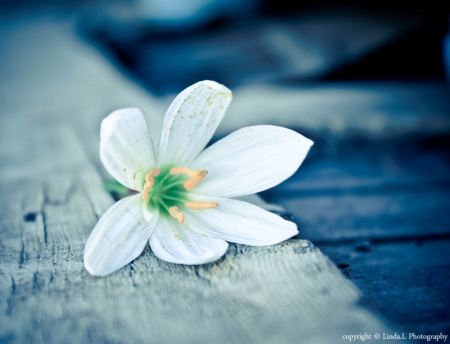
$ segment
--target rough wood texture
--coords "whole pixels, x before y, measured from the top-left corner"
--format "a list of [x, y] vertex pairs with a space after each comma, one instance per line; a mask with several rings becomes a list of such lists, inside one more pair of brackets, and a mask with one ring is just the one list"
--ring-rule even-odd
[[[311, 157], [297, 174], [283, 184], [263, 194], [269, 201], [284, 205], [294, 216], [300, 227], [301, 236], [312, 241], [340, 267], [347, 277], [363, 291], [366, 301], [377, 308], [390, 319], [411, 332], [433, 334], [450, 332], [449, 294], [450, 208], [450, 138], [448, 128], [442, 127], [439, 135], [423, 132], [419, 126], [414, 133], [397, 133], [390, 138], [384, 138], [357, 136], [339, 140], [317, 140]], [[431, 112], [436, 103], [447, 104], [441, 111], [441, 116], [447, 119], [450, 112], [450, 97], [442, 98], [442, 94], [437, 93], [421, 101], [420, 113]], [[397, 108], [402, 114], [406, 109]]]
[[[157, 259], [148, 248], [137, 260], [107, 278], [94, 278], [83, 269], [82, 254], [85, 242], [98, 217], [114, 202], [102, 187], [101, 170], [96, 152], [98, 143], [97, 131], [101, 118], [116, 107], [139, 106], [148, 114], [151, 110], [163, 113], [158, 102], [116, 72], [100, 57], [77, 40], [66, 20], [38, 16], [33, 18], [4, 20], [0, 27], [0, 51], [5, 52], [0, 65], [0, 159], [2, 166], [0, 174], [0, 262], [0, 341], [16, 343], [30, 342], [43, 343], [81, 342], [227, 343], [231, 342], [270, 343], [335, 343], [341, 341], [344, 334], [388, 331], [389, 327], [379, 318], [357, 304], [360, 293], [318, 249], [306, 240], [292, 240], [279, 245], [261, 248], [231, 245], [225, 257], [217, 263], [198, 267], [174, 265]], [[152, 132], [158, 132], [160, 125], [160, 117], [152, 116]]]
[[[447, 200], [450, 194], [450, 137], [443, 128], [439, 136], [434, 135], [426, 136], [420, 132], [416, 135], [402, 135], [389, 139], [349, 139], [343, 142], [336, 140], [328, 143], [317, 139], [313, 154], [296, 175], [275, 189], [269, 191], [264, 194], [268, 200], [283, 205], [296, 216], [302, 229], [302, 236], [316, 243], [327, 242], [366, 240], [386, 241], [392, 238], [417, 238], [450, 236], [450, 207]], [[441, 113], [443, 118], [450, 111], [450, 101], [446, 110]], [[436, 95], [430, 99], [431, 104], [440, 98]]]
[[417, 333], [437, 334], [441, 332], [448, 334], [450, 330], [450, 310], [448, 306], [448, 292], [450, 288], [450, 258], [448, 254], [450, 246], [450, 240], [440, 239], [442, 240], [430, 240], [380, 243], [376, 244], [364, 243], [337, 245], [321, 245], [321, 250], [337, 263], [347, 277], [351, 279], [363, 292], [370, 304], [378, 308], [382, 313], [387, 314], [391, 320], [403, 325], [403, 327]]

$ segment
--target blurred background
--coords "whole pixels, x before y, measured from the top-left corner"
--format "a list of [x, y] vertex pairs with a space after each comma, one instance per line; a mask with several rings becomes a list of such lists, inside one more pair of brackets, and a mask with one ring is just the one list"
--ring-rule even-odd
[[[217, 132], [216, 140], [243, 126], [261, 124], [274, 124], [291, 128], [314, 140], [315, 144], [304, 164], [292, 178], [275, 188], [261, 194], [265, 201], [285, 207], [279, 214], [298, 223], [301, 237], [312, 241], [363, 291], [366, 303], [403, 328], [420, 333], [438, 334], [450, 332], [450, 113], [450, 3], [443, 1], [410, 2], [406, 5], [400, 1], [340, 1], [234, 0], [36, 1], [11, 1], [0, 2], [2, 32], [6, 32], [19, 23], [35, 23], [27, 29], [31, 31], [44, 27], [43, 34], [20, 41], [10, 35], [3, 47], [1, 72], [4, 108], [19, 106], [11, 100], [22, 86], [32, 80], [34, 85], [20, 103], [38, 104], [43, 112], [48, 105], [39, 90], [58, 78], [49, 79], [50, 68], [27, 66], [28, 75], [14, 73], [14, 61], [27, 57], [36, 64], [47, 61], [45, 50], [55, 56], [52, 73], [61, 71], [83, 89], [85, 79], [77, 74], [87, 66], [77, 61], [67, 65], [60, 59], [70, 59], [83, 49], [67, 48], [68, 38], [62, 38], [50, 46], [45, 38], [55, 34], [49, 23], [73, 27], [74, 37], [88, 45], [119, 73], [144, 89], [153, 106], [141, 110], [161, 118], [174, 96], [187, 86], [204, 79], [215, 80], [229, 87], [234, 93], [234, 101]], [[73, 99], [78, 91], [75, 85], [68, 87], [66, 81], [58, 84], [60, 99]], [[87, 126], [97, 131], [99, 122], [108, 112], [104, 108]], [[116, 96], [105, 92], [102, 97], [111, 100], [111, 111], [115, 109]], [[102, 78], [97, 68], [88, 71], [93, 78]], [[28, 46], [36, 46], [37, 55], [30, 57]], [[98, 97], [95, 88], [88, 88], [92, 99]], [[91, 142], [86, 131], [84, 142]], [[32, 78], [41, 75], [39, 82]]]
[[161, 95], [178, 92], [187, 85], [203, 79], [212, 79], [232, 87], [251, 83], [272, 82], [297, 85], [315, 81], [358, 80], [444, 80], [445, 74], [443, 43], [448, 29], [448, 4], [440, 2], [409, 4], [407, 9], [398, 1], [389, 2], [369, 1], [362, 5], [357, 0], [337, 3], [332, 1], [302, 2], [259, 0], [240, 1], [234, 0], [198, 0], [188, 1], [138, 0], [130, 3], [117, 2], [113, 7], [110, 3], [106, 10], [90, 11], [84, 19], [82, 28], [99, 43], [105, 46], [155, 93]]

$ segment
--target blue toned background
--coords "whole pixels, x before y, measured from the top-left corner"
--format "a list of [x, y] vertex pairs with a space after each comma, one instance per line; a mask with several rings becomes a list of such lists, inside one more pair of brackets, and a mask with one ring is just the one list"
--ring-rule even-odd
[[162, 103], [169, 104], [174, 95], [189, 85], [203, 79], [217, 80], [233, 90], [235, 98], [214, 140], [246, 125], [273, 124], [289, 127], [314, 140], [315, 144], [305, 162], [296, 174], [286, 182], [261, 194], [268, 201], [285, 207], [283, 216], [294, 219], [300, 230], [300, 237], [310, 240], [332, 259], [345, 275], [363, 291], [366, 302], [393, 322], [412, 332], [433, 334], [450, 332], [450, 115], [450, 66], [449, 3], [433, 1], [405, 7], [398, 0], [383, 4], [378, 1], [357, 2], [307, 1], [294, 5], [285, 0], [248, 1], [228, 0], [200, 0], [68, 1], [3, 1], [0, 6], [3, 13], [67, 11], [73, 16], [79, 35], [106, 56], [123, 73], [139, 83]]

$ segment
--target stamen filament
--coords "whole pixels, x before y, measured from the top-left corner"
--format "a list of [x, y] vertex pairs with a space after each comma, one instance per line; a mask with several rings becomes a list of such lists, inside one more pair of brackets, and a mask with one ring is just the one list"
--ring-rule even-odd
[[166, 190], [172, 188], [173, 186], [180, 185], [184, 184], [184, 181], [176, 181], [174, 182], [173, 182], [169, 184], [164, 186], [161, 190]]
[[157, 201], [166, 211], [170, 213], [170, 210], [168, 206], [159, 198], [157, 198]]
[[169, 214], [173, 217], [177, 219], [179, 223], [184, 223], [184, 216], [179, 210], [177, 206], [173, 206], [169, 208]]
[[164, 194], [164, 195], [161, 196], [162, 198], [171, 200], [180, 202], [181, 204], [184, 200], [182, 198], [169, 196]]
[[203, 180], [206, 176], [208, 172], [207, 170], [202, 170], [195, 176], [190, 178], [184, 182], [184, 187], [189, 191], [191, 190]]
[[217, 207], [219, 204], [216, 202], [208, 202], [196, 201], [186, 202], [185, 205], [186, 207], [194, 210], [198, 210], [209, 209]]

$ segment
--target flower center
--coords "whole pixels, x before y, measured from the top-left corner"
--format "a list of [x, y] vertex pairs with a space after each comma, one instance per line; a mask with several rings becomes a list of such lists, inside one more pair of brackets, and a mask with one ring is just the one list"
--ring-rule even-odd
[[142, 193], [143, 205], [157, 211], [161, 214], [165, 214], [177, 219], [180, 223], [184, 223], [184, 215], [180, 209], [187, 208], [198, 210], [208, 209], [217, 207], [219, 203], [212, 202], [189, 201], [188, 192], [201, 182], [207, 176], [208, 170], [192, 170], [186, 167], [179, 166], [170, 168], [154, 168], [147, 173], [145, 177], [145, 182]]

